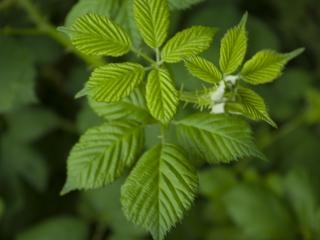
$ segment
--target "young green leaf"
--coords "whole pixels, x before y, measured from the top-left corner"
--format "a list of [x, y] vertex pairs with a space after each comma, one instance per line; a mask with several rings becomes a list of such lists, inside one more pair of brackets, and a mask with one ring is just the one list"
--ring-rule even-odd
[[200, 79], [209, 83], [217, 83], [222, 79], [222, 75], [219, 70], [214, 64], [203, 58], [196, 56], [189, 58], [185, 60], [185, 64], [189, 72], [194, 76]]
[[206, 159], [209, 163], [228, 162], [246, 157], [256, 157], [264, 159], [264, 155], [258, 150], [253, 141], [250, 128], [245, 122], [237, 118], [228, 116], [221, 114], [217, 115], [206, 113], [198, 113], [185, 118], [185, 119], [176, 122], [179, 137], [186, 147], [202, 158]]
[[230, 74], [236, 71], [241, 64], [245, 56], [247, 48], [247, 35], [246, 28], [247, 16], [247, 12], [243, 17], [239, 24], [228, 31], [224, 36], [221, 42], [220, 53], [220, 68], [224, 74]]
[[137, 87], [130, 95], [119, 102], [113, 103], [102, 102], [98, 102], [92, 99], [89, 99], [89, 103], [91, 107], [95, 112], [99, 116], [109, 121], [113, 121], [126, 118], [144, 122], [151, 118], [151, 117], [147, 109], [146, 103], [142, 91]]
[[138, 162], [130, 174], [121, 191], [121, 200], [124, 212], [128, 219], [137, 224], [150, 231], [154, 239], [159, 240], [163, 240], [166, 234], [177, 222], [181, 220], [185, 211], [189, 209], [194, 199], [198, 186], [198, 179], [196, 171], [186, 158], [184, 151], [178, 146], [171, 144], [165, 144], [163, 145], [156, 145], [145, 153]]
[[178, 62], [184, 59], [192, 56], [197, 55], [209, 48], [210, 45], [216, 32], [216, 29], [208, 27], [198, 26], [193, 27], [189, 28], [178, 33], [172, 38], [167, 42], [162, 51], [162, 59], [166, 62], [173, 63]]
[[113, 57], [121, 56], [127, 53], [130, 49], [132, 44], [130, 39], [127, 33], [118, 25], [114, 23], [106, 17], [91, 13], [80, 17], [75, 22], [70, 28], [60, 28], [60, 30], [65, 32], [71, 37], [72, 43], [77, 49], [85, 54], [91, 55], [104, 56], [115, 56]]
[[142, 65], [134, 63], [126, 62], [128, 63], [114, 63], [108, 64], [104, 66], [96, 68], [92, 74], [86, 86], [90, 97], [97, 101], [114, 102], [120, 101], [124, 97], [128, 96], [141, 82], [144, 76], [144, 69]]
[[163, 123], [168, 123], [173, 117], [176, 112], [178, 101], [178, 93], [174, 85], [174, 83], [168, 71], [162, 68], [163, 69], [155, 69], [151, 71], [148, 77], [148, 80], [146, 88], [146, 95], [147, 105], [149, 109], [152, 116]]
[[146, 44], [152, 48], [157, 48], [161, 46], [165, 40], [167, 36], [169, 27], [169, 10], [167, 0], [134, 0], [134, 7], [135, 19], [140, 32]]
[[68, 172], [67, 177], [67, 181], [61, 194], [64, 194], [76, 189], [89, 189], [98, 188], [110, 183], [123, 174], [124, 170], [132, 165], [143, 146], [144, 142], [143, 127], [142, 129], [141, 124], [133, 121], [118, 121], [111, 123], [106, 123], [98, 127], [90, 129], [82, 136], [77, 144], [73, 148], [68, 158], [67, 166]]
[[271, 126], [275, 127], [277, 126], [275, 122], [271, 119], [268, 113], [267, 107], [262, 97], [250, 89], [242, 87], [238, 87], [237, 94], [237, 96], [239, 103], [228, 103], [226, 106], [228, 112], [242, 113], [245, 116], [253, 120], [261, 120], [265, 121], [271, 125]]
[[241, 76], [243, 80], [251, 84], [261, 84], [270, 82], [274, 80], [279, 77], [282, 73], [283, 68], [285, 67], [286, 63], [303, 52], [303, 49], [297, 49], [297, 50], [284, 54], [278, 53], [274, 51], [270, 50], [263, 50], [259, 52], [249, 60], [245, 64], [241, 72]]

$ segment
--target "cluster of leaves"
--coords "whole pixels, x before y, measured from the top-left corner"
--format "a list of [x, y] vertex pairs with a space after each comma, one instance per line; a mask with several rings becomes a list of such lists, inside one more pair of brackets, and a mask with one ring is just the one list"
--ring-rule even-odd
[[[207, 27], [195, 26], [179, 32], [166, 42], [169, 26], [169, 7], [166, 0], [135, 0], [133, 4], [134, 20], [143, 40], [154, 52], [155, 59], [149, 56], [134, 44], [132, 37], [119, 25], [107, 17], [93, 13], [86, 14], [75, 20], [72, 25], [61, 29], [69, 35], [74, 46], [81, 52], [86, 55], [120, 57], [131, 51], [150, 65], [146, 66], [134, 62], [111, 63], [95, 68], [85, 87], [77, 96], [88, 95], [91, 107], [107, 121], [100, 126], [89, 129], [73, 148], [68, 159], [68, 178], [62, 193], [77, 189], [92, 189], [101, 187], [112, 182], [123, 174], [128, 169], [134, 166], [122, 188], [121, 195], [122, 208], [128, 219], [150, 231], [155, 239], [163, 239], [166, 234], [182, 217], [184, 212], [189, 209], [197, 192], [198, 180], [196, 171], [189, 161], [191, 155], [199, 159], [205, 159], [210, 163], [227, 162], [246, 157], [265, 158], [254, 144], [249, 126], [240, 118], [221, 113], [241, 113], [255, 120], [261, 119], [275, 125], [269, 116], [262, 98], [253, 91], [238, 84], [240, 78], [251, 84], [259, 84], [272, 81], [280, 75], [286, 63], [302, 51], [298, 50], [287, 54], [280, 54], [269, 50], [261, 51], [245, 64], [239, 74], [232, 75], [242, 63], [247, 49], [246, 14], [238, 25], [228, 31], [222, 40], [220, 51], [220, 70], [211, 63], [197, 55], [209, 48], [217, 30]], [[167, 69], [167, 64], [180, 62], [184, 61], [191, 74], [214, 85], [194, 93], [178, 92], [171, 72]], [[197, 104], [202, 108], [209, 105], [213, 114], [206, 112], [193, 114], [182, 119], [172, 121], [177, 111], [180, 100]], [[159, 143], [149, 149], [139, 158], [144, 146], [144, 129], [147, 125], [159, 123], [161, 127]], [[178, 142], [166, 138], [166, 130], [171, 125], [177, 128]]]

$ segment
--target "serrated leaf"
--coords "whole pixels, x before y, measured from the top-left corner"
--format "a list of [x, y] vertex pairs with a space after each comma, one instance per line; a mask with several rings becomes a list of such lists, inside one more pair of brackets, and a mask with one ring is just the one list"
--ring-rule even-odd
[[184, 62], [186, 62], [186, 66], [189, 72], [194, 76], [200, 79], [209, 83], [217, 83], [222, 79], [222, 75], [219, 70], [214, 64], [207, 60], [203, 58], [196, 56], [189, 58]]
[[210, 45], [216, 32], [216, 29], [208, 27], [200, 26], [195, 26], [190, 28], [189, 28], [177, 33], [176, 35], [167, 42], [162, 51], [162, 59], [166, 62], [171, 63], [178, 62], [184, 59], [192, 56], [197, 55], [209, 48]]
[[303, 49], [297, 49], [297, 50], [284, 54], [278, 53], [274, 51], [270, 50], [263, 50], [259, 52], [249, 60], [245, 64], [241, 72], [241, 76], [243, 80], [253, 85], [267, 83], [272, 81], [279, 77], [282, 73], [283, 68], [285, 67], [286, 63], [303, 52]]
[[240, 23], [236, 26], [227, 31], [223, 38], [221, 42], [220, 51], [220, 59], [219, 61], [221, 70], [225, 74], [230, 74], [236, 71], [241, 64], [245, 56], [247, 48], [247, 35], [246, 28], [247, 14], [245, 14], [242, 19]]
[[65, 32], [71, 37], [72, 43], [77, 49], [85, 54], [91, 55], [102, 56], [112, 56], [116, 57], [121, 56], [127, 53], [130, 49], [132, 44], [130, 39], [128, 35], [118, 24], [114, 23], [108, 18], [104, 16], [98, 15], [93, 13], [89, 13], [78, 18], [73, 25], [69, 28], [60, 28], [61, 31]]
[[186, 147], [192, 151], [198, 156], [206, 160], [210, 163], [227, 162], [241, 158], [248, 157], [256, 157], [264, 159], [264, 155], [259, 151], [253, 141], [250, 128], [245, 122], [237, 118], [228, 116], [221, 114], [216, 115], [207, 113], [197, 113], [176, 122], [176, 127], [177, 125], [179, 139], [183, 142]]
[[144, 69], [142, 65], [134, 63], [116, 63], [108, 64], [104, 66], [96, 68], [92, 74], [87, 84], [88, 93], [93, 99], [97, 101], [112, 102], [116, 102], [127, 96], [143, 81], [144, 73]]
[[261, 120], [265, 121], [271, 125], [271, 126], [275, 127], [277, 126], [275, 122], [271, 119], [268, 112], [267, 107], [262, 97], [250, 89], [242, 87], [238, 87], [237, 94], [237, 100], [240, 102], [234, 103], [228, 103], [226, 106], [228, 112], [242, 113], [245, 116], [253, 120]]
[[126, 118], [141, 121], [145, 121], [151, 118], [147, 109], [146, 103], [143, 95], [141, 90], [137, 87], [130, 95], [119, 102], [114, 103], [98, 102], [91, 99], [89, 101], [90, 106], [95, 112], [99, 116], [109, 121], [113, 121]]
[[198, 180], [196, 171], [186, 158], [184, 151], [178, 146], [171, 144], [165, 144], [163, 145], [156, 145], [144, 154], [130, 174], [122, 189], [122, 193], [121, 200], [124, 212], [128, 219], [137, 224], [150, 231], [154, 239], [163, 240], [166, 234], [177, 222], [181, 220], [185, 211], [189, 209], [194, 199], [198, 186]]
[[76, 189], [89, 189], [98, 188], [110, 183], [123, 174], [124, 170], [132, 165], [143, 146], [143, 129], [140, 123], [132, 121], [118, 121], [111, 123], [106, 123], [100, 126], [90, 129], [83, 135], [81, 137], [79, 141], [72, 149], [67, 162], [67, 181], [62, 192], [64, 194]]
[[198, 4], [204, 1], [205, 0], [169, 0], [169, 5], [170, 9], [182, 10], [187, 9], [193, 6], [194, 5]]
[[176, 112], [177, 108], [178, 100], [178, 93], [174, 85], [174, 83], [168, 71], [162, 68], [163, 69], [155, 69], [151, 71], [148, 77], [148, 81], [146, 87], [146, 97], [148, 109], [149, 109], [152, 116], [163, 123], [168, 123], [173, 117]]
[[134, 7], [135, 19], [139, 30], [146, 44], [152, 48], [157, 48], [161, 46], [165, 40], [167, 36], [169, 27], [169, 10], [167, 0], [134, 0]]

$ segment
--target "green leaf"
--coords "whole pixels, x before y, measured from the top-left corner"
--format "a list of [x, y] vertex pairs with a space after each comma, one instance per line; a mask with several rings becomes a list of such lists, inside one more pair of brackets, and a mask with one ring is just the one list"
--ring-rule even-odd
[[134, 7], [135, 19], [140, 32], [146, 44], [152, 48], [158, 48], [162, 45], [166, 38], [168, 33], [169, 25], [169, 10], [167, 0], [134, 0]]
[[89, 129], [84, 135], [82, 135], [79, 141], [73, 148], [68, 158], [67, 166], [68, 172], [67, 177], [67, 181], [61, 193], [64, 194], [76, 189], [87, 189], [98, 188], [110, 183], [123, 174], [124, 170], [132, 165], [143, 146], [144, 142], [143, 131], [141, 124], [133, 121], [118, 121], [111, 123], [106, 123], [98, 127]]
[[225, 74], [230, 74], [236, 71], [241, 64], [245, 56], [247, 48], [247, 35], [246, 28], [247, 16], [247, 12], [243, 17], [241, 21], [238, 25], [227, 31], [223, 38], [221, 42], [220, 53], [220, 62], [219, 60], [221, 70]]
[[219, 70], [214, 64], [207, 60], [203, 58], [196, 56], [189, 58], [184, 62], [186, 62], [186, 66], [189, 72], [194, 76], [200, 79], [209, 83], [217, 83], [222, 79], [222, 75]]
[[292, 59], [300, 54], [305, 50], [301, 49], [297, 49], [297, 50], [284, 54], [278, 53], [274, 51], [270, 50], [263, 50], [259, 52], [249, 60], [245, 64], [241, 72], [241, 76], [243, 80], [253, 85], [267, 83], [272, 81], [279, 77], [282, 73], [282, 71], [286, 64]]
[[261, 120], [265, 121], [274, 127], [277, 127], [276, 123], [271, 119], [268, 112], [267, 107], [262, 97], [250, 89], [242, 87], [238, 87], [237, 94], [237, 99], [238, 103], [228, 103], [226, 106], [227, 111], [233, 113], [241, 113], [245, 116], [253, 120]]
[[37, 102], [35, 91], [35, 79], [36, 73], [32, 53], [18, 41], [12, 38], [6, 37], [0, 37], [0, 73], [1, 71], [0, 80], [0, 113], [8, 112], [13, 109], [17, 109], [22, 106], [28, 104]]
[[87, 84], [88, 91], [90, 97], [97, 101], [114, 102], [120, 101], [124, 97], [128, 96], [143, 80], [144, 74], [144, 69], [142, 65], [134, 63], [112, 63], [95, 69], [90, 78]]
[[174, 83], [169, 73], [166, 69], [155, 69], [150, 72], [146, 88], [146, 95], [147, 105], [149, 109], [152, 116], [163, 123], [169, 122], [173, 117], [176, 112], [177, 108], [178, 100], [178, 93], [175, 88]]
[[142, 91], [137, 87], [130, 95], [119, 102], [114, 103], [98, 102], [94, 100], [89, 98], [89, 103], [91, 107], [95, 112], [99, 116], [109, 121], [113, 121], [121, 119], [131, 119], [143, 122], [147, 120], [151, 117], [147, 109], [145, 100]]
[[290, 213], [284, 204], [271, 192], [261, 186], [247, 185], [239, 185], [231, 190], [225, 197], [225, 202], [228, 212], [232, 219], [247, 235], [247, 239], [264, 240], [268, 240], [272, 239], [279, 240], [288, 240], [295, 239], [295, 226], [292, 220]]
[[256, 157], [264, 159], [264, 155], [258, 150], [254, 143], [249, 126], [243, 121], [237, 118], [228, 116], [221, 114], [216, 115], [207, 113], [197, 113], [176, 122], [179, 137], [186, 147], [192, 151], [201, 158], [206, 159], [209, 163], [228, 162], [246, 157]]
[[116, 57], [121, 56], [125, 54], [130, 50], [131, 46], [131, 41], [127, 33], [118, 25], [114, 23], [106, 17], [102, 16], [92, 13], [79, 17], [75, 22], [70, 28], [60, 28], [61, 31], [65, 32], [71, 37], [72, 43], [77, 49], [85, 54], [91, 55], [102, 56], [112, 56]]
[[192, 7], [192, 6], [200, 3], [204, 1], [205, 0], [169, 0], [169, 5], [170, 9], [182, 10]]
[[[303, 169], [299, 168], [300, 169], [291, 170], [288, 174], [285, 179], [285, 188], [288, 196], [293, 206], [294, 210], [299, 222], [303, 232], [309, 235], [313, 235], [318, 228], [317, 221], [317, 209], [318, 207], [316, 193], [313, 187], [312, 180], [308, 174], [308, 172]], [[316, 235], [310, 238], [311, 239], [316, 238]]]
[[172, 63], [181, 61], [185, 58], [197, 55], [209, 48], [214, 36], [216, 32], [216, 29], [208, 27], [200, 26], [195, 26], [177, 33], [176, 35], [167, 42], [162, 51], [162, 59], [166, 62]]
[[190, 208], [196, 193], [198, 185], [198, 180], [196, 171], [186, 158], [183, 150], [178, 146], [171, 144], [166, 144], [162, 145], [156, 145], [144, 154], [130, 174], [122, 189], [121, 200], [124, 212], [128, 219], [137, 224], [150, 231], [154, 239], [163, 240], [166, 234], [176, 223], [182, 219], [184, 212]]
[[75, 218], [64, 216], [60, 216], [62, 217], [57, 217], [46, 220], [19, 234], [18, 235], [17, 240], [58, 240], [56, 239], [63, 240], [83, 240], [88, 239], [89, 235], [89, 225], [85, 222], [79, 218]]
[[94, 13], [100, 15], [105, 16], [117, 23], [125, 29], [129, 34], [135, 45], [138, 46], [141, 42], [141, 38], [138, 32], [138, 30], [134, 21], [133, 12], [133, 0], [80, 0], [75, 4], [69, 12], [66, 18], [65, 24], [68, 28], [75, 22], [77, 18], [89, 13]]

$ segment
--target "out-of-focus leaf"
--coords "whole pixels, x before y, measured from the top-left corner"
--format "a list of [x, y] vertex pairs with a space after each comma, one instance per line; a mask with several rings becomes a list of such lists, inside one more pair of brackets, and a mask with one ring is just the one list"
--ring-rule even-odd
[[222, 196], [225, 193], [231, 189], [231, 188], [237, 184], [236, 178], [232, 171], [225, 168], [213, 168], [211, 169], [205, 170], [199, 173], [199, 184], [200, 189], [199, 190], [200, 194], [201, 194], [209, 198], [213, 198], [215, 199]]
[[86, 100], [83, 104], [81, 109], [77, 116], [76, 123], [77, 131], [78, 129], [79, 133], [83, 133], [88, 129], [92, 127], [100, 125], [103, 122], [101, 118], [97, 116], [97, 115], [89, 105]]
[[11, 112], [5, 116], [8, 123], [9, 127], [8, 133], [18, 141], [27, 142], [33, 141], [38, 139], [58, 126], [60, 122], [59, 118], [52, 112], [46, 109], [42, 108], [23, 108], [16, 111]]
[[274, 194], [261, 186], [249, 185], [239, 185], [231, 190], [225, 197], [225, 203], [230, 216], [237, 225], [243, 229], [247, 236], [257, 240], [293, 240], [296, 234], [295, 229], [293, 224], [292, 217], [285, 204], [278, 199]]
[[19, 107], [27, 104], [36, 102], [36, 98], [34, 90], [35, 86], [35, 80], [34, 82], [35, 74], [34, 63], [32, 55], [28, 48], [21, 44], [17, 41], [11, 38], [5, 37], [0, 37], [0, 83], [0, 112], [7, 112], [12, 109], [16, 109]]
[[2, 160], [0, 163], [0, 173], [9, 184], [14, 184], [15, 181], [21, 180], [25, 181], [39, 191], [43, 191], [47, 187], [48, 177], [48, 172], [47, 165], [43, 158], [34, 149], [29, 146], [18, 141], [12, 136], [8, 135], [4, 135], [0, 144], [0, 157]]
[[85, 192], [82, 193], [80, 204], [80, 213], [90, 221], [94, 220], [105, 226], [110, 226], [113, 232], [111, 238], [112, 240], [114, 239], [125, 240], [129, 239], [136, 240], [142, 239], [142, 236], [146, 234], [144, 231], [131, 223], [126, 219], [122, 211], [120, 201], [120, 188], [124, 181], [124, 179], [120, 178], [112, 184], [102, 189]]
[[192, 7], [192, 6], [202, 2], [206, 0], [168, 0], [170, 9], [174, 9], [181, 10], [186, 9]]
[[18, 235], [17, 240], [75, 240], [87, 240], [89, 236], [89, 225], [85, 222], [79, 219], [71, 217], [56, 217], [47, 220], [39, 224], [34, 226]]
[[292, 204], [299, 221], [300, 225], [301, 232], [306, 236], [307, 236], [311, 239], [316, 238], [316, 232], [318, 228], [317, 215], [317, 202], [316, 195], [307, 172], [301, 169], [296, 169], [289, 172], [285, 180], [285, 185], [286, 191]]
[[306, 114], [306, 118], [308, 122], [309, 123], [314, 124], [320, 122], [320, 91], [319, 91], [315, 89], [310, 89], [307, 93], [307, 98], [308, 106]]

